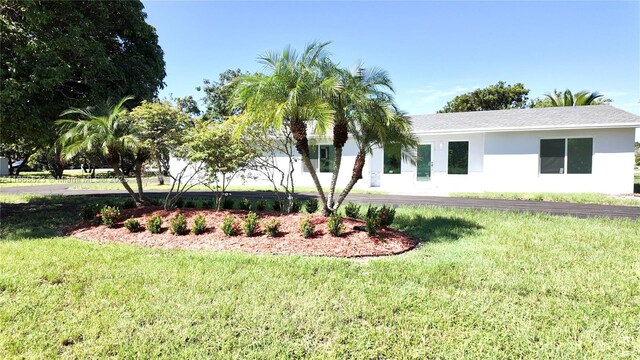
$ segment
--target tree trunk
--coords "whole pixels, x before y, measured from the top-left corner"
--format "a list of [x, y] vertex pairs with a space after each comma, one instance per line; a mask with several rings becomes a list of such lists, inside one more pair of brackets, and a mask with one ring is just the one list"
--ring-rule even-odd
[[142, 178], [143, 166], [145, 162], [149, 159], [149, 152], [143, 149], [137, 152], [136, 154], [134, 166], [135, 175], [137, 186], [139, 199], [142, 203], [146, 202], [144, 197], [143, 188]]
[[164, 185], [164, 179], [162, 167], [160, 159], [158, 157], [157, 161], [158, 173], [158, 181], [159, 185]]
[[313, 167], [307, 152], [307, 154], [302, 156], [303, 162], [307, 167], [312, 178], [317, 191], [321, 199], [323, 206], [323, 210], [322, 212], [325, 217], [331, 214], [331, 210], [328, 207], [327, 200], [314, 167]]
[[354, 165], [351, 179], [350, 181], [340, 195], [334, 207], [333, 206], [333, 211], [336, 211], [341, 205], [358, 180], [362, 179], [362, 171], [365, 164], [366, 157], [366, 153], [361, 151], [357, 154]]
[[135, 201], [137, 206], [141, 206], [142, 204], [141, 200], [138, 198], [133, 190], [129, 185], [127, 182], [125, 177], [120, 169], [119, 164], [119, 162], [114, 162], [110, 161], [109, 163], [112, 167], [116, 176], [117, 176], [123, 186], [134, 200]]
[[22, 168], [26, 166], [29, 158], [32, 154], [33, 153], [28, 153], [24, 158], [19, 166], [15, 168], [15, 176], [19, 176], [19, 174], [22, 169]]
[[334, 166], [333, 171], [332, 178], [329, 190], [328, 204], [328, 208], [333, 209], [334, 203], [334, 198], [336, 185], [339, 172], [341, 164], [342, 153], [343, 147], [335, 147], [335, 153]]

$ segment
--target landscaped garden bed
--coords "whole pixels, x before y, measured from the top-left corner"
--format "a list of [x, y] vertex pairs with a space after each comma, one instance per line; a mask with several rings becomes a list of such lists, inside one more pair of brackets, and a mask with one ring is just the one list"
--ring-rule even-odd
[[[375, 256], [398, 254], [411, 249], [417, 244], [417, 240], [408, 235], [393, 229], [383, 228], [373, 237], [365, 231], [354, 230], [354, 226], [365, 227], [365, 221], [344, 216], [344, 233], [340, 237], [330, 234], [327, 224], [328, 219], [319, 214], [306, 214], [302, 213], [284, 214], [272, 211], [258, 212], [258, 227], [255, 236], [246, 236], [243, 230], [243, 223], [249, 212], [244, 210], [225, 210], [217, 212], [212, 210], [182, 209], [169, 212], [159, 207], [144, 207], [146, 208], [123, 209], [112, 228], [86, 221], [69, 229], [68, 234], [84, 240], [102, 243], [122, 243], [168, 249], [210, 250], [217, 251], [241, 251], [260, 254], [291, 254], [348, 257]], [[184, 235], [174, 235], [170, 230], [170, 219], [176, 218], [181, 212], [184, 217], [190, 230], [197, 214], [202, 214], [206, 220], [206, 228], [204, 233], [197, 235], [191, 230]], [[234, 217], [238, 232], [236, 236], [226, 236], [222, 229], [223, 220], [230, 215]], [[162, 220], [161, 232], [156, 234], [149, 232], [145, 222], [153, 214], [159, 215]], [[315, 228], [310, 238], [305, 238], [301, 232], [300, 223], [308, 217]], [[272, 237], [265, 232], [265, 225], [274, 219], [279, 222], [279, 233]], [[124, 221], [135, 218], [143, 227], [141, 231], [131, 232], [124, 225]]]

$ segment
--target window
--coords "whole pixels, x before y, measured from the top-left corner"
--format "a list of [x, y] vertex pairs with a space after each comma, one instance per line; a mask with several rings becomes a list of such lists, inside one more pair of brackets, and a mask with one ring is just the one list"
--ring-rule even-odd
[[469, 141], [461, 141], [457, 142], [448, 142], [448, 174], [468, 174], [468, 165], [469, 145]]
[[565, 139], [543, 139], [540, 143], [540, 174], [564, 174], [565, 145]]
[[568, 147], [567, 168], [569, 174], [592, 174], [592, 164], [593, 142], [593, 138], [577, 138], [575, 139], [568, 139]]
[[384, 147], [384, 161], [383, 170], [384, 174], [397, 174], [401, 173], [401, 149], [400, 145], [388, 145]]
[[334, 163], [335, 159], [335, 148], [331, 145], [319, 145], [319, 172], [333, 172]]
[[570, 138], [568, 139], [542, 139], [540, 142], [540, 174], [592, 174], [592, 168], [593, 138]]
[[[309, 155], [311, 162], [316, 170], [318, 169], [318, 146], [316, 145], [309, 145]], [[309, 172], [309, 170], [306, 165], [303, 164], [303, 171], [305, 172]]]

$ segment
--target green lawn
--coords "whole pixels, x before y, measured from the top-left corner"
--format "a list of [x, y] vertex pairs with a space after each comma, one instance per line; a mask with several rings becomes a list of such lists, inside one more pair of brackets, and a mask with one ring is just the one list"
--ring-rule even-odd
[[487, 192], [485, 193], [451, 193], [450, 196], [455, 197], [480, 198], [518, 200], [542, 201], [563, 202], [594, 204], [614, 205], [640, 206], [640, 198], [620, 197], [605, 194], [595, 193], [507, 193], [503, 193]]
[[587, 219], [503, 212], [428, 208], [399, 208], [395, 226], [423, 240], [422, 247], [405, 255], [360, 262], [342, 259], [157, 250], [121, 245], [99, 245], [60, 236], [58, 229], [70, 222], [80, 204], [96, 200], [79, 197], [18, 198], [4, 197], [0, 250], [0, 357], [65, 357], [296, 358], [634, 358], [640, 351], [640, 221]]

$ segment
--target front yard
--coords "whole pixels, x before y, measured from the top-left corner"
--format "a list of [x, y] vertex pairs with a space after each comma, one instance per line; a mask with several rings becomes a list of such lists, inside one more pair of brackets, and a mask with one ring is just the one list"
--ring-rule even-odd
[[256, 255], [241, 253], [151, 249], [127, 245], [102, 245], [62, 236], [58, 229], [77, 220], [77, 210], [87, 197], [15, 197], [3, 198], [0, 249], [0, 357], [185, 357], [294, 358], [301, 357], [346, 358], [632, 358], [640, 352], [640, 222], [631, 220], [583, 219], [535, 214], [429, 208], [398, 208], [394, 227], [419, 239], [423, 245], [403, 255], [363, 261], [316, 257]]

